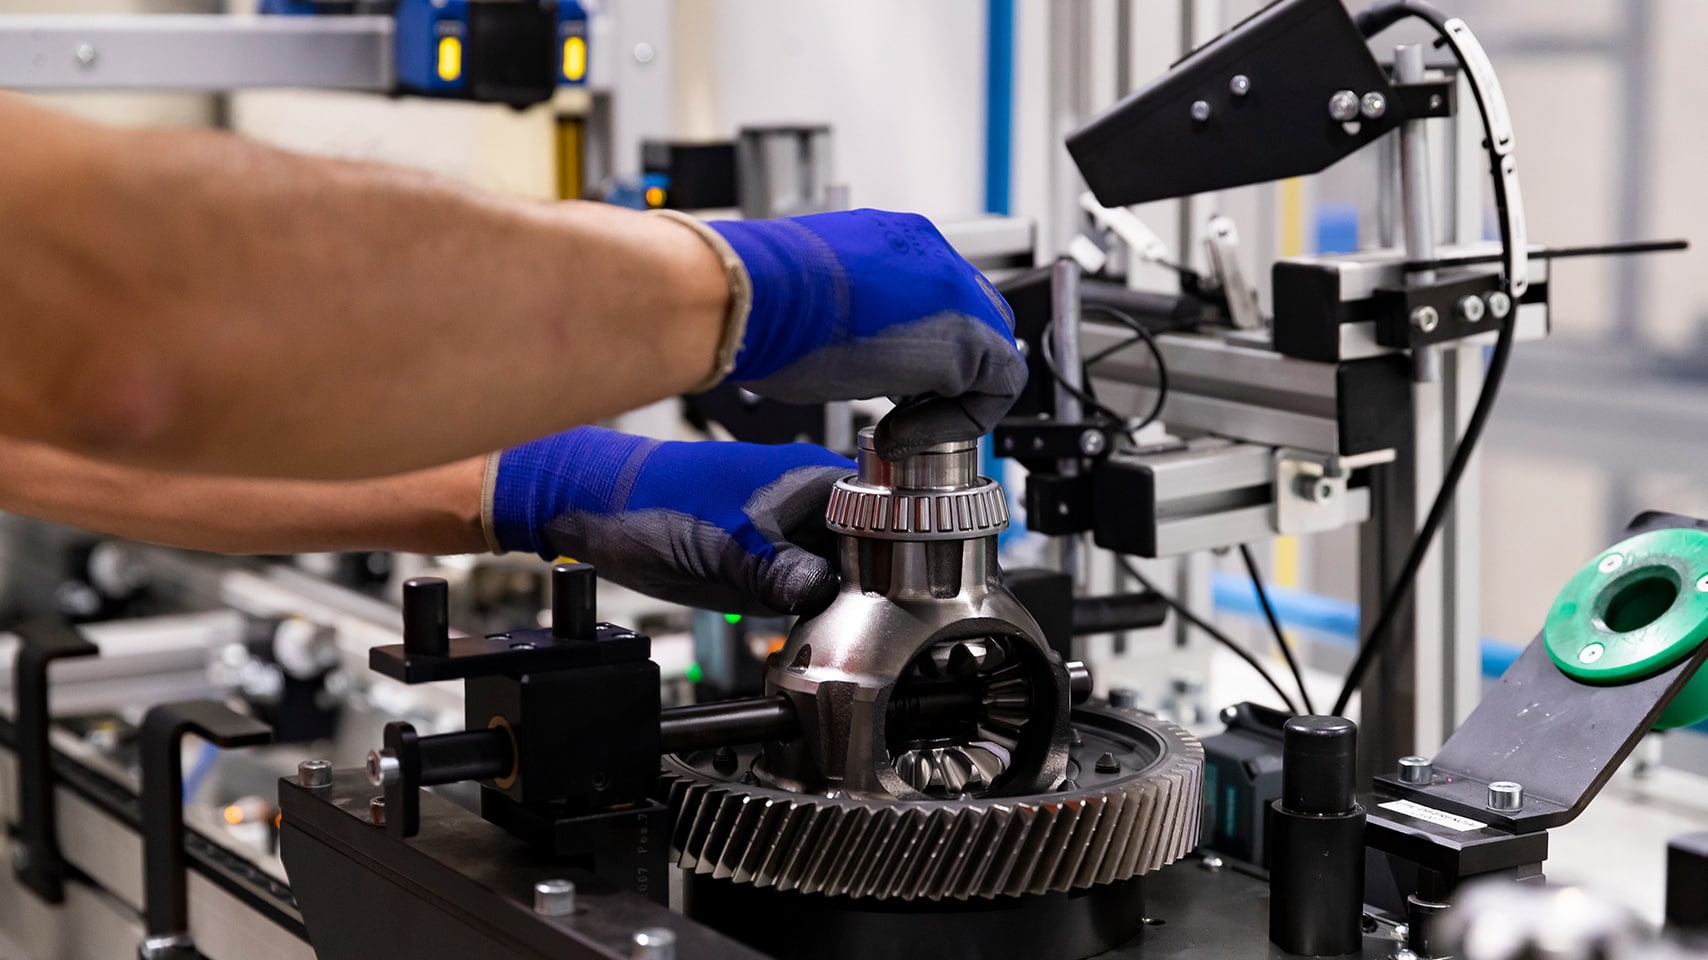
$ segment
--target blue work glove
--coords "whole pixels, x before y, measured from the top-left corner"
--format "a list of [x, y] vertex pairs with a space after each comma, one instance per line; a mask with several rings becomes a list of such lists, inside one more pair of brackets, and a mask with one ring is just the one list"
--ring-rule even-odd
[[1024, 389], [1028, 369], [1015, 344], [1012, 314], [1005, 300], [979, 271], [957, 254], [930, 222], [916, 215], [868, 209], [775, 220], [715, 222], [708, 225], [730, 244], [750, 275], [753, 301], [742, 346], [728, 380], [761, 395], [786, 402], [811, 403], [889, 396], [908, 400], [878, 425], [878, 453], [889, 460], [909, 455], [933, 443], [974, 438], [990, 431]]
[[675, 603], [727, 612], [772, 611], [789, 613], [820, 608], [834, 597], [839, 583], [829, 559], [835, 543], [823, 522], [832, 485], [855, 468], [849, 460], [810, 444], [771, 446], [724, 442], [663, 442], [585, 426], [497, 454], [495, 469], [489, 471], [486, 529], [499, 551], [528, 550], [549, 560], [562, 556], [596, 564], [602, 577], [618, 584]]

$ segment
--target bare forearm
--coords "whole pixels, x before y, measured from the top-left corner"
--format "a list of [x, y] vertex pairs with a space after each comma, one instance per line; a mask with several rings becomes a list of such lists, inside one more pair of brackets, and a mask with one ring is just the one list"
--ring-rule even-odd
[[95, 461], [41, 445], [0, 440], [0, 510], [28, 515], [117, 536], [195, 550], [252, 554], [384, 549], [437, 555], [485, 551], [480, 512], [485, 460], [477, 458], [393, 477], [352, 481], [263, 480], [164, 473]]
[[539, 205], [474, 194], [421, 175], [380, 167], [283, 154], [233, 137], [195, 131], [125, 132], [88, 127], [4, 98], [0, 123], [20, 133], [0, 161], [0, 299], [6, 342], [0, 354], [0, 431], [115, 460], [170, 469], [328, 478], [384, 475], [497, 449], [681, 392], [709, 374], [728, 302], [718, 258], [678, 224], [594, 204]]

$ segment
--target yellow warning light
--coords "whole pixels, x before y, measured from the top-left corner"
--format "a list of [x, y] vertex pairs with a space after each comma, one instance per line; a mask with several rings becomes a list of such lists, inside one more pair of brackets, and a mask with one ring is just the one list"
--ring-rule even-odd
[[563, 74], [566, 81], [579, 82], [585, 77], [587, 69], [587, 45], [584, 37], [578, 35], [565, 38], [563, 48]]
[[654, 186], [646, 189], [645, 194], [645, 199], [649, 208], [657, 208], [663, 206], [666, 197], [664, 189], [660, 187]]
[[231, 825], [236, 825], [242, 823], [244, 819], [244, 814], [238, 805], [233, 804], [224, 808], [223, 815], [226, 822]]
[[441, 37], [438, 47], [438, 75], [441, 80], [451, 82], [460, 78], [462, 71], [462, 44], [460, 38], [453, 36]]

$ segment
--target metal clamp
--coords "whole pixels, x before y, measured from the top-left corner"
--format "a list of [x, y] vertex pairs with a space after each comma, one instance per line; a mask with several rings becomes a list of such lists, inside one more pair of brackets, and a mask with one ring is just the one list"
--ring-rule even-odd
[[142, 960], [180, 960], [198, 956], [189, 935], [183, 811], [182, 738], [192, 733], [224, 749], [270, 743], [271, 727], [211, 699], [160, 704], [148, 710], [140, 730], [142, 780], [141, 818], [144, 841], [144, 914], [147, 937], [138, 951]]
[[1283, 535], [1293, 535], [1337, 529], [1348, 523], [1348, 478], [1353, 470], [1394, 460], [1395, 453], [1391, 449], [1353, 456], [1338, 456], [1278, 447], [1275, 452], [1275, 531]]
[[49, 904], [64, 901], [64, 882], [68, 869], [58, 844], [49, 734], [51, 723], [48, 696], [48, 666], [56, 660], [99, 655], [99, 648], [84, 638], [74, 627], [51, 621], [36, 621], [15, 630], [19, 641], [14, 670], [14, 714], [18, 768], [18, 827], [13, 866], [19, 880]]

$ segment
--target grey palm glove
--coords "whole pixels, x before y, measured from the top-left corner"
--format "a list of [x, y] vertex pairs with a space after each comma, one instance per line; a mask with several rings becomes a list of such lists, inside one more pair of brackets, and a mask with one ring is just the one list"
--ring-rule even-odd
[[497, 454], [488, 484], [487, 528], [496, 550], [529, 550], [549, 560], [562, 556], [593, 563], [607, 580], [674, 603], [729, 612], [814, 610], [833, 599], [839, 583], [829, 557], [835, 545], [822, 520], [833, 484], [854, 470], [851, 461], [808, 443], [776, 446], [715, 442], [662, 442], [585, 426]]
[[973, 439], [991, 430], [1024, 388], [1028, 369], [1016, 346], [1009, 305], [978, 270], [958, 255], [930, 222], [914, 214], [856, 210], [776, 220], [709, 223], [740, 259], [751, 285], [751, 304], [741, 345], [727, 379], [763, 396], [788, 402], [811, 403], [889, 396], [905, 401], [879, 425], [877, 438], [879, 454], [893, 460], [942, 441]]

